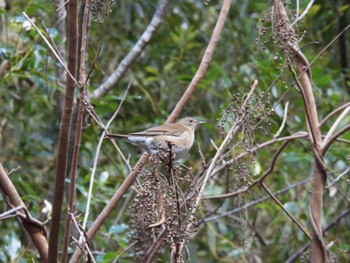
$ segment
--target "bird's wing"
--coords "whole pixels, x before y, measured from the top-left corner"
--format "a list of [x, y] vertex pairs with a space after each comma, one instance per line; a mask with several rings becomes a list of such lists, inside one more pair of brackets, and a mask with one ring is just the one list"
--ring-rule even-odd
[[184, 127], [179, 127], [179, 124], [175, 123], [169, 123], [171, 124], [167, 124], [156, 127], [150, 128], [144, 131], [133, 133], [129, 134], [131, 135], [140, 136], [155, 136], [162, 135], [175, 136], [179, 136], [183, 133], [182, 132], [181, 128], [184, 129], [182, 128]]

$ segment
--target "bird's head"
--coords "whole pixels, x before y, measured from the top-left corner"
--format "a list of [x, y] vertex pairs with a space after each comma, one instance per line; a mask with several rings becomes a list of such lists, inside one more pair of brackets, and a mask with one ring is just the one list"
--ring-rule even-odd
[[184, 126], [193, 130], [195, 130], [197, 126], [203, 124], [207, 122], [203, 121], [199, 121], [194, 118], [190, 117], [185, 117], [177, 121], [177, 123], [184, 125]]

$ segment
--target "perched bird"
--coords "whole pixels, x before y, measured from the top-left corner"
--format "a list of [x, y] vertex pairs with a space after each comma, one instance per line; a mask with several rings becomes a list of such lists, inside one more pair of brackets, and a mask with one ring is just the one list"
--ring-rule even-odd
[[179, 120], [175, 123], [171, 123], [148, 129], [143, 131], [124, 135], [122, 134], [109, 134], [105, 136], [108, 138], [115, 139], [113, 138], [121, 139], [135, 145], [153, 155], [160, 154], [163, 159], [167, 157], [169, 152], [173, 153], [175, 161], [181, 159], [191, 148], [194, 142], [194, 133], [198, 125], [206, 123], [206, 122], [197, 120], [191, 117], [186, 117]]

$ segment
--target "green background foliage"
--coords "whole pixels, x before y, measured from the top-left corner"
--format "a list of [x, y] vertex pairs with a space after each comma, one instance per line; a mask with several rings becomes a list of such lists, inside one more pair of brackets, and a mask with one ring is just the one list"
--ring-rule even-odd
[[[239, 136], [239, 145], [229, 154], [231, 158], [255, 146], [271, 139], [282, 123], [285, 104], [289, 101], [288, 119], [281, 136], [307, 130], [302, 100], [290, 73], [285, 72], [278, 81], [273, 82], [286, 65], [277, 43], [273, 42], [270, 25], [265, 20], [270, 16], [271, 6], [265, 1], [234, 1], [207, 73], [186, 107], [183, 116], [190, 115], [207, 120], [208, 124], [197, 131], [197, 141], [184, 163], [193, 168], [194, 173], [200, 171], [203, 164], [197, 147], [199, 146], [207, 162], [216, 154], [212, 141], [219, 146], [231, 122], [255, 79], [260, 82], [251, 107], [251, 119], [246, 131]], [[57, 95], [63, 90], [57, 84], [56, 69], [62, 66], [52, 57], [46, 45], [33, 28], [25, 29], [24, 11], [36, 20], [36, 24], [43, 29], [40, 19], [50, 30], [50, 34], [57, 44], [61, 44], [62, 38], [55, 28], [53, 19], [54, 7], [52, 1], [12, 1], [10, 11], [0, 8], [1, 24], [0, 64], [7, 59], [11, 66], [0, 79], [0, 161], [7, 170], [21, 167], [9, 176], [34, 217], [43, 221], [48, 216], [41, 212], [44, 200], [52, 200], [56, 152], [60, 115]], [[108, 95], [91, 101], [104, 123], [111, 117], [121, 100], [126, 87], [131, 83], [130, 91], [117, 118], [109, 131], [123, 133], [141, 130], [164, 122], [195, 74], [213, 30], [221, 5], [215, 1], [174, 1], [169, 7], [165, 20], [152, 40], [124, 77]], [[308, 240], [277, 206], [270, 200], [234, 214], [200, 226], [188, 245], [191, 262], [260, 262], [283, 262], [302, 247]], [[301, 49], [310, 61], [317, 57], [312, 67], [313, 87], [321, 119], [338, 106], [349, 101], [349, 69], [342, 66], [338, 40], [317, 58], [320, 51], [339, 33], [339, 16], [350, 8], [343, 2], [318, 1], [298, 26]], [[101, 23], [93, 21], [99, 17], [93, 16], [90, 28], [88, 60], [90, 66], [102, 38], [103, 40], [101, 52], [90, 79], [88, 88], [91, 93], [115, 68], [132, 47], [151, 19], [158, 1], [115, 1], [110, 7], [112, 12], [108, 17], [105, 36]], [[278, 160], [274, 172], [266, 181], [271, 190], [275, 191], [311, 176], [313, 160], [308, 140], [301, 139], [289, 144]], [[205, 193], [212, 195], [234, 191], [262, 173], [269, 167], [272, 156], [279, 147], [275, 144], [241, 160], [217, 176], [208, 186]], [[127, 167], [107, 140], [102, 148], [94, 186], [93, 201], [90, 223], [96, 218], [128, 173]], [[129, 246], [132, 233], [130, 214], [125, 212], [115, 224], [118, 211], [124, 206], [122, 202], [99, 232], [93, 243], [93, 251], [97, 252], [97, 262], [111, 262]], [[0, 221], [2, 237], [0, 241], [0, 261], [27, 262], [38, 261], [35, 250], [14, 219]], [[101, 130], [88, 116], [82, 140], [77, 183], [77, 209], [84, 212], [92, 164]], [[266, 195], [262, 189], [256, 187], [247, 193], [233, 199], [204, 201], [198, 220], [211, 213], [220, 214], [234, 209]], [[311, 183], [291, 190], [278, 197], [284, 206], [306, 226], [308, 225], [308, 202]], [[349, 177], [345, 176], [338, 182], [335, 195], [326, 192], [324, 199], [324, 211], [325, 225], [349, 206]], [[326, 234], [325, 241], [335, 243], [331, 248], [340, 262], [349, 261], [349, 220], [345, 219]], [[336, 141], [326, 156], [330, 179], [334, 179], [349, 166], [349, 147]], [[132, 146], [120, 143], [120, 147], [134, 165], [141, 153]], [[128, 262], [133, 253], [128, 249], [117, 262]], [[326, 133], [336, 118], [332, 118], [321, 129]], [[295, 1], [287, 7], [295, 14]], [[350, 121], [348, 116], [341, 122], [341, 128]], [[267, 34], [258, 32], [263, 26], [268, 28]], [[166, 260], [170, 253], [163, 253], [160, 260]], [[301, 12], [306, 6], [308, 1], [301, 1]], [[1, 200], [2, 212], [7, 210], [6, 204]], [[350, 140], [350, 134], [345, 134], [342, 138]], [[287, 96], [278, 101], [287, 92]]]

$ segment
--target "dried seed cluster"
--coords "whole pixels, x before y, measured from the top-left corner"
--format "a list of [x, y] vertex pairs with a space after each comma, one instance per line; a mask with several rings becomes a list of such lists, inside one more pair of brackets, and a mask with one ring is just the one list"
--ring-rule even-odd
[[110, 15], [112, 11], [110, 8], [110, 7], [113, 2], [113, 0], [92, 0], [90, 4], [90, 9], [94, 17], [94, 21], [100, 23], [101, 25], [106, 16]]
[[[165, 242], [171, 250], [180, 243], [185, 241], [190, 234], [196, 230], [193, 226], [189, 232], [185, 232], [188, 217], [192, 208], [190, 195], [193, 194], [192, 174], [190, 169], [186, 169], [177, 163], [173, 163], [173, 168], [166, 163], [153, 160], [150, 168], [141, 172], [140, 177], [140, 184], [137, 188], [137, 194], [129, 212], [132, 228], [133, 229], [132, 240], [137, 242], [134, 248], [137, 255], [142, 256], [156, 241], [158, 236], [165, 228], [167, 232], [165, 238]], [[190, 222], [195, 226], [197, 222]], [[164, 222], [161, 220], [164, 215]], [[157, 226], [157, 222], [162, 222], [158, 225]]]

